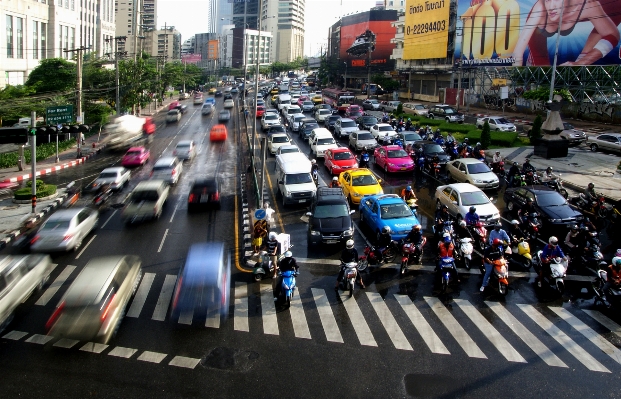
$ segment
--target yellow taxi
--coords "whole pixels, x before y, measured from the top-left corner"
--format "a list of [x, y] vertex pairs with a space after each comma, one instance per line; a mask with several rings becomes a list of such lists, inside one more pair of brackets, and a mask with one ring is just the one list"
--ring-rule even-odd
[[274, 94], [276, 95], [273, 95], [271, 99], [271, 103], [272, 105], [276, 105], [277, 100], [279, 95], [278, 94]]
[[312, 97], [311, 101], [315, 104], [321, 104], [323, 102], [322, 95], [320, 94], [316, 94]]
[[275, 95], [273, 94], [278, 94], [279, 90], [278, 87], [274, 87], [270, 92], [270, 94]]
[[208, 94], [212, 94], [211, 95], [215, 94], [216, 90], [216, 88], [210, 88], [208, 92]]
[[356, 205], [360, 203], [362, 197], [368, 195], [383, 194], [383, 190], [380, 184], [382, 179], [377, 179], [373, 173], [368, 168], [356, 168], [340, 173], [339, 178], [339, 182], [344, 194], [350, 202]]

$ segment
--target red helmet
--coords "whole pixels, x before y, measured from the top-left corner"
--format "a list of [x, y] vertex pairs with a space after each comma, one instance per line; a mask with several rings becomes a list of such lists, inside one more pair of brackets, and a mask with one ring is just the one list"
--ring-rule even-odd
[[493, 240], [492, 244], [495, 246], [496, 246], [500, 245], [502, 241], [499, 239], [497, 238]]

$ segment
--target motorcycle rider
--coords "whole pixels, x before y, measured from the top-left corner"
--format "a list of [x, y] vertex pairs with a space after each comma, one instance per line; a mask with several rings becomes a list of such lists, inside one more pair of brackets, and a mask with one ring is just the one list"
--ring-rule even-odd
[[[341, 267], [337, 279], [334, 289], [338, 291], [339, 282], [343, 279], [345, 269], [344, 265], [351, 262], [358, 262], [359, 260], [358, 252], [354, 247], [354, 241], [350, 239], [346, 243], [346, 248], [342, 251], [340, 259], [341, 263]], [[361, 274], [357, 272], [357, 280], [361, 288], [366, 288], [363, 282]]]
[[369, 165], [369, 154], [366, 146], [361, 150], [360, 160], [359, 164], [360, 168], [367, 168]]
[[409, 243], [411, 243], [417, 246], [421, 244], [423, 240], [422, 227], [420, 224], [419, 224], [412, 226], [411, 230], [406, 237], [405, 236], [404, 242]]
[[[452, 241], [451, 237], [449, 233], [444, 233], [442, 241], [438, 245], [438, 251], [437, 262], [435, 271], [440, 271], [441, 269], [442, 259], [448, 257], [454, 258], [454, 245]], [[459, 276], [455, 267], [453, 272], [455, 276], [454, 276], [457, 281], [460, 282]]]
[[568, 232], [564, 241], [565, 245], [569, 248], [568, 254], [571, 259], [577, 258], [582, 251], [586, 244], [584, 235], [579, 229], [578, 225], [576, 223], [570, 227], [570, 231]]
[[584, 193], [584, 198], [587, 202], [589, 208], [592, 207], [594, 202], [597, 201], [598, 197], [594, 189], [594, 185], [593, 183], [589, 183]]
[[496, 151], [494, 155], [493, 154], [492, 162], [493, 164], [497, 164], [503, 160], [501, 154], [500, 156], [500, 151]]
[[551, 167], [547, 167], [546, 171], [543, 173], [542, 177], [542, 181], [545, 182], [553, 180], [556, 176], [553, 172], [553, 168]]
[[514, 219], [512, 220], [511, 221], [511, 230], [510, 234], [511, 236], [516, 238], [517, 239], [522, 238], [527, 239], [529, 238], [529, 234], [527, 233], [522, 229], [519, 221], [515, 219]]
[[468, 213], [465, 215], [464, 220], [465, 220], [467, 225], [470, 226], [475, 226], [477, 222], [478, 223], [480, 219], [478, 214], [476, 212], [476, 208], [472, 205], [469, 209]]
[[409, 185], [401, 191], [401, 198], [407, 203], [408, 200], [412, 199], [417, 200], [417, 198], [411, 186]]
[[508, 179], [509, 177], [508, 183], [510, 187], [513, 187], [514, 185], [515, 176], [521, 174], [520, 167], [519, 169], [519, 165], [517, 162], [513, 162], [513, 163], [508, 173]]
[[471, 236], [470, 232], [467, 228], [466, 222], [464, 220], [460, 220], [457, 226], [454, 227], [454, 233], [456, 237], [460, 239], [463, 238], [471, 238]]
[[522, 167], [522, 173], [525, 174], [532, 172], [534, 175], [536, 172], [536, 168], [531, 164], [530, 163], [530, 159], [528, 158], [526, 158], [524, 163]]
[[[292, 256], [292, 251], [285, 251], [284, 257], [280, 263], [274, 270], [278, 269], [282, 272], [291, 271], [298, 272], [299, 268], [296, 261]], [[282, 285], [283, 276], [282, 275], [278, 277], [274, 291], [274, 300], [276, 301], [280, 294]]]
[[268, 239], [266, 245], [266, 249], [271, 261], [274, 266], [274, 277], [276, 277], [277, 261], [280, 249], [279, 243], [276, 238], [277, 238], [277, 234], [274, 232], [269, 232]]
[[502, 229], [502, 225], [501, 225], [500, 221], [499, 221], [494, 224], [493, 229], [489, 234], [489, 244], [491, 245], [495, 239], [500, 239], [506, 247], [510, 242], [510, 239], [508, 235], [504, 229]]
[[452, 221], [453, 219], [446, 205], [442, 205], [440, 209], [436, 212], [435, 219], [436, 238], [439, 240], [443, 231], [444, 227], [444, 223], [448, 221]]
[[448, 132], [445, 140], [447, 144], [447, 145], [455, 143], [456, 140], [455, 139], [451, 132]]
[[607, 280], [602, 289], [603, 294], [605, 303], [607, 307], [611, 307], [610, 301], [608, 297], [608, 293], [611, 288], [617, 289], [621, 287], [621, 259], [617, 258], [608, 266], [607, 271]]
[[523, 224], [526, 224], [526, 220], [530, 214], [531, 215], [537, 212], [534, 206], [534, 204], [532, 198], [527, 198], [527, 202], [525, 206], [523, 208], [518, 211], [518, 215], [520, 218]]
[[476, 159], [480, 159], [484, 157], [484, 156], [482, 153], [482, 144], [479, 142], [477, 142], [473, 150], [472, 157]]
[[549, 270], [550, 259], [559, 257], [566, 261], [567, 259], [561, 248], [558, 244], [558, 239], [554, 236], [550, 236], [548, 244], [544, 246], [541, 256], [542, 266], [539, 271], [538, 287], [541, 288], [543, 276], [544, 268], [547, 274]]
[[492, 262], [502, 258], [504, 254], [501, 245], [501, 239], [495, 239], [492, 244], [485, 249], [483, 259], [484, 257], [484, 262], [485, 272], [482, 284], [479, 291], [483, 292], [488, 284], [490, 279], [493, 268]]
[[338, 179], [335, 175], [332, 179], [332, 180], [329, 187], [332, 188], [340, 188], [340, 182], [339, 184]]

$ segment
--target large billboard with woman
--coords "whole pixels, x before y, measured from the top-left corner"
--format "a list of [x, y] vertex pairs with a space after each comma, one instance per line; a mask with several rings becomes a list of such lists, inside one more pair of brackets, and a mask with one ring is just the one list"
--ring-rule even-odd
[[459, 0], [458, 7], [457, 32], [461, 32], [456, 41], [455, 60], [470, 66], [552, 66], [558, 33], [560, 36], [557, 65], [563, 66], [580, 65], [607, 65], [620, 63], [619, 48], [621, 13], [621, 0]]

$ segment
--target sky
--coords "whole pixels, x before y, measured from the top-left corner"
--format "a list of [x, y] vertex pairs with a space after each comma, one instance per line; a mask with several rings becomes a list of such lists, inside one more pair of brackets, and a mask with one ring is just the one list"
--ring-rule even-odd
[[[306, 0], [305, 31], [305, 43], [304, 56], [317, 56], [323, 44], [324, 48], [327, 44], [328, 28], [339, 20], [341, 15], [367, 10], [375, 6], [377, 0]], [[164, 26], [164, 23], [175, 28], [182, 33], [182, 42], [197, 33], [207, 32], [207, 26], [205, 19], [208, 9], [208, 0], [158, 0], [158, 26]]]

